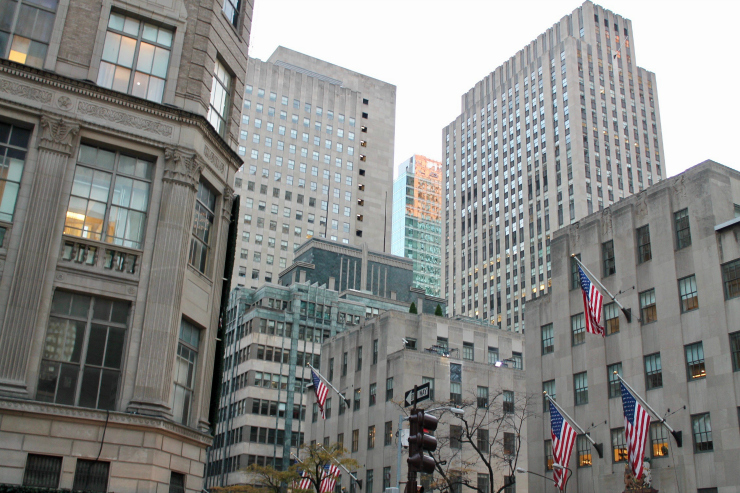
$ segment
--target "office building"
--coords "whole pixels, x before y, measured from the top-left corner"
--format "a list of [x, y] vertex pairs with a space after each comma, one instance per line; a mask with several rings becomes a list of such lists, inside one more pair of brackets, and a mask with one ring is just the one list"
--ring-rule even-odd
[[419, 155], [415, 155], [398, 165], [398, 175], [393, 186], [393, 206], [391, 254], [414, 259], [414, 286], [423, 289], [432, 296], [441, 296], [441, 230], [442, 176], [441, 163]]
[[279, 46], [266, 62], [256, 59], [249, 60], [238, 152], [244, 157], [245, 165], [236, 178], [237, 193], [242, 197], [238, 252], [232, 287], [241, 286], [256, 288], [266, 282], [276, 282], [280, 272], [293, 262], [293, 251], [309, 237], [325, 238], [340, 244], [360, 245], [366, 242], [373, 251], [390, 251], [391, 199], [395, 121], [396, 86]]
[[250, 483], [251, 478], [240, 470], [252, 464], [270, 465], [279, 469], [289, 466], [291, 453], [297, 454], [306, 432], [305, 414], [306, 404], [313, 394], [305, 388], [311, 379], [308, 364], [320, 367], [321, 343], [386, 311], [408, 312], [413, 302], [420, 313], [433, 314], [437, 306], [445, 306], [442, 299], [425, 295], [424, 290], [412, 287], [413, 272], [411, 260], [369, 250], [366, 244], [361, 248], [316, 238], [305, 243], [297, 250], [294, 263], [282, 272], [278, 283], [263, 284], [259, 289], [239, 288], [232, 291], [226, 318], [226, 347], [219, 415], [214, 444], [208, 455], [207, 487]]
[[[680, 449], [668, 429], [653, 417], [644, 454], [650, 465], [653, 488], [662, 492], [735, 492], [740, 481], [736, 458], [740, 436], [740, 334], [736, 320], [740, 311], [740, 245], [740, 173], [714, 162], [707, 161], [556, 232], [551, 243], [553, 270], [551, 293], [527, 304], [526, 359], [528, 392], [537, 393], [546, 390], [605, 450], [601, 459], [583, 436], [577, 436], [569, 466], [575, 473], [567, 489], [575, 491], [623, 491], [627, 453], [620, 385], [614, 370], [674, 429], [682, 432], [683, 445]], [[630, 321], [604, 291], [603, 321], [605, 338], [585, 332], [583, 299], [572, 254], [578, 255], [586, 267], [631, 314]], [[530, 419], [528, 430], [529, 467], [532, 472], [549, 476], [552, 464], [549, 411]], [[549, 488], [546, 480], [531, 476], [529, 481], [538, 492]]]
[[447, 186], [445, 201], [443, 286], [450, 313], [488, 320], [507, 330], [522, 331], [524, 304], [549, 291], [551, 274], [549, 243], [552, 232], [663, 179], [665, 175], [661, 126], [655, 74], [638, 66], [631, 21], [587, 1], [503, 63], [461, 97], [461, 114], [441, 132]]
[[[410, 408], [404, 406], [404, 394], [416, 385], [430, 384], [430, 400], [419, 403], [419, 407], [429, 409], [452, 406], [462, 409], [475, 443], [492, 462], [494, 491], [513, 480], [507, 461], [516, 457], [516, 434], [526, 436], [526, 421], [519, 418], [525, 391], [525, 377], [522, 368], [523, 337], [476, 320], [446, 318], [389, 311], [323, 342], [321, 349], [321, 372], [351, 403], [348, 409], [336, 393], [330, 390], [326, 403], [326, 419], [322, 420], [314, 394], [307, 399], [306, 441], [325, 444], [339, 442], [360, 465], [354, 475], [363, 482], [363, 493], [380, 493], [407, 479], [407, 452], [402, 452], [400, 476], [398, 469], [399, 448], [398, 441], [399, 418], [407, 415]], [[463, 483], [475, 485], [483, 491], [490, 491], [491, 474], [471, 444], [465, 441], [464, 423], [457, 414], [439, 411], [440, 423], [434, 434], [439, 442], [434, 456], [453, 483], [452, 491], [464, 490]], [[429, 490], [433, 482], [439, 485], [434, 489], [448, 489], [449, 485], [441, 486], [442, 476], [437, 473], [417, 475], [417, 481]], [[505, 492], [527, 491], [527, 478], [516, 477], [516, 485], [511, 485]], [[513, 466], [527, 468], [526, 439]], [[341, 484], [350, 490], [350, 477], [343, 473]], [[408, 431], [408, 423], [401, 421], [403, 427]]]
[[128, 2], [55, 1], [3, 3], [0, 26], [0, 160], [5, 168], [0, 192], [0, 483], [93, 491], [202, 491], [206, 449], [211, 443], [209, 401], [227, 240], [234, 195], [231, 185], [243, 160], [236, 154], [253, 2]]

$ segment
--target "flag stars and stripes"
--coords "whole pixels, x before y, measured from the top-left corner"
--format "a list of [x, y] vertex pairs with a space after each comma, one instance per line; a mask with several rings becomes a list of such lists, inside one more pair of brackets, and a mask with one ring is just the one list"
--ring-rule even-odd
[[622, 382], [620, 382], [625, 424], [625, 435], [627, 444], [629, 461], [631, 470], [636, 479], [640, 480], [643, 470], [644, 451], [650, 424], [650, 417], [644, 408], [640, 405]]
[[328, 392], [328, 388], [314, 371], [312, 369], [311, 374], [313, 385], [317, 400], [318, 405], [323, 419], [326, 419], [324, 406], [325, 404]]
[[580, 266], [578, 266], [581, 287], [583, 296], [586, 327], [586, 331], [595, 334], [605, 336], [605, 328], [600, 325], [601, 321], [603, 304], [603, 297], [599, 291], [586, 275]]
[[560, 465], [563, 469], [554, 468], [553, 473], [553, 479], [558, 488], [562, 491], [567, 481], [567, 477], [568, 471], [565, 469], [569, 462], [572, 451], [576, 438], [576, 433], [570, 425], [563, 417], [551, 401], [549, 403], [550, 409], [552, 450], [554, 462]]

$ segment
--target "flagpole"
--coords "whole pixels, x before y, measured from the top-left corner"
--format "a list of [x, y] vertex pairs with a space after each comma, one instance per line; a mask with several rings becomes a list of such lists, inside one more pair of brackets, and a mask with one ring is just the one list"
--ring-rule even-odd
[[[349, 475], [355, 482], [360, 483], [356, 476], [351, 473], [341, 462], [334, 457], [332, 457], [332, 460], [338, 464], [343, 470], [349, 474]], [[330, 453], [322, 446], [324, 445], [320, 445], [321, 449], [325, 452]]]
[[310, 367], [324, 382], [342, 398], [346, 405], [347, 409], [351, 408], [350, 407], [350, 401], [327, 380], [320, 372], [309, 363], [307, 363], [306, 366]]
[[599, 458], [603, 459], [603, 443], [596, 443], [585, 430], [578, 425], [573, 418], [564, 411], [564, 409], [557, 404], [554, 399], [549, 396], [546, 391], [543, 391], [544, 396], [545, 395], [549, 402], [553, 404], [558, 410], [562, 414], [570, 421], [578, 431], [585, 436], [587, 440], [591, 443], [596, 450]]
[[631, 323], [632, 314], [631, 313], [631, 309], [626, 309], [608, 290], [589, 270], [581, 261], [581, 260], [577, 258], [576, 254], [571, 254], [571, 258], [577, 262], [579, 266], [583, 268], [590, 277], [590, 280], [598, 284], [611, 299], [612, 301], [616, 303], [625, 316], [628, 323]]
[[621, 376], [616, 370], [614, 373], [617, 377], [632, 394], [635, 398], [641, 402], [655, 417], [659, 422], [666, 426], [676, 441], [678, 447], [682, 447], [682, 431], [676, 431], [667, 423], [665, 419], [658, 414]]

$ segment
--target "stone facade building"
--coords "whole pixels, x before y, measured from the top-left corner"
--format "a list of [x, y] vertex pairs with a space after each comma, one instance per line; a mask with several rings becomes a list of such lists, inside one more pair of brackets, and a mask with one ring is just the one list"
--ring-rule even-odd
[[266, 282], [276, 282], [280, 272], [292, 263], [295, 249], [308, 238], [317, 237], [348, 245], [368, 244], [373, 251], [389, 252], [391, 237], [391, 191], [393, 176], [396, 90], [395, 86], [283, 47], [278, 47], [266, 62], [250, 58], [247, 70], [246, 91], [239, 137], [239, 153], [245, 160], [244, 168], [236, 175], [236, 192], [242, 197], [238, 252], [232, 285], [256, 288]]
[[413, 273], [411, 260], [369, 250], [366, 244], [359, 248], [314, 237], [296, 250], [294, 263], [282, 272], [278, 284], [265, 284], [257, 290], [239, 288], [232, 291], [226, 318], [226, 347], [219, 415], [214, 446], [210, 451], [207, 478], [207, 487], [249, 483], [250, 479], [241, 469], [253, 463], [283, 468], [290, 464], [290, 453], [297, 454], [306, 432], [306, 405], [313, 395], [305, 388], [310, 381], [310, 369], [306, 365], [320, 366], [322, 342], [385, 311], [408, 312], [412, 301], [421, 313], [432, 314], [443, 300], [425, 295], [424, 291], [413, 287]]
[[201, 491], [207, 447], [212, 441], [208, 414], [227, 236], [232, 208], [234, 175], [243, 162], [237, 154], [252, 7], [251, 2], [131, 1], [54, 0], [6, 2], [0, 9], [0, 157], [3, 168], [0, 196], [0, 482], [102, 491]]
[[[324, 341], [321, 350], [321, 371], [352, 403], [348, 409], [337, 394], [330, 390], [327, 400], [325, 421], [320, 416], [314, 395], [309, 396], [306, 441], [327, 444], [339, 442], [360, 465], [354, 473], [363, 483], [363, 493], [379, 493], [390, 487], [398, 487], [397, 480], [406, 481], [408, 454], [402, 454], [398, 471], [399, 450], [398, 441], [399, 419], [408, 414], [403, 404], [405, 391], [430, 382], [431, 400], [420, 403], [419, 407], [429, 409], [457, 405], [465, 410], [464, 418], [473, 426], [475, 422], [482, 432], [475, 432], [476, 445], [484, 449], [490, 443], [493, 454], [507, 458], [515, 432], [504, 424], [497, 434], [497, 419], [505, 419], [506, 406], [518, 406], [525, 393], [525, 377], [522, 368], [523, 337], [474, 320], [447, 318], [390, 311]], [[441, 418], [435, 434], [438, 440], [437, 461], [447, 461], [443, 468], [451, 477], [460, 471], [460, 480], [452, 487], [456, 491], [464, 491], [462, 480], [489, 492], [490, 474], [470, 445], [458, 440], [464, 423], [455, 415], [447, 412], [436, 415]], [[447, 488], [439, 483], [441, 474], [416, 476], [426, 490]], [[503, 484], [509, 474], [501, 461], [495, 461], [493, 482], [496, 490]], [[527, 478], [518, 478], [505, 492], [527, 491]], [[527, 468], [526, 440], [519, 454], [518, 466]], [[350, 490], [350, 478], [344, 473], [340, 484]], [[490, 415], [482, 414], [490, 404]], [[521, 433], [526, 437], [526, 424]]]
[[442, 152], [448, 189], [445, 196], [443, 286], [450, 313], [487, 320], [508, 330], [522, 331], [524, 304], [549, 291], [551, 272], [549, 241], [553, 231], [661, 180], [666, 175], [655, 74], [637, 66], [632, 21], [587, 1], [494, 70], [461, 97], [461, 114], [442, 131]]
[[441, 247], [442, 241], [441, 232], [442, 176], [441, 163], [432, 160], [420, 155], [415, 155], [398, 165], [399, 174], [393, 185], [393, 206], [391, 254], [414, 259], [414, 283], [416, 287], [423, 289], [432, 296], [441, 296]]
[[[663, 493], [684, 492], [736, 492], [740, 481], [737, 459], [740, 440], [740, 334], [737, 322], [740, 312], [740, 173], [709, 160], [556, 232], [551, 243], [553, 282], [550, 294], [527, 304], [526, 346], [527, 387], [530, 392], [547, 391], [605, 449], [601, 460], [584, 437], [578, 436], [569, 466], [575, 472], [568, 489], [595, 491], [623, 491], [626, 447], [620, 387], [612, 372], [617, 371], [674, 429], [682, 431], [684, 445], [680, 448], [664, 426], [653, 419], [645, 449], [651, 463], [652, 487]], [[631, 313], [631, 323], [605, 293], [603, 315], [606, 337], [585, 333], [583, 300], [570, 254], [578, 254], [586, 267]], [[552, 464], [549, 411], [531, 419], [528, 427], [529, 465], [532, 472], [549, 475]], [[546, 481], [532, 476], [530, 481], [537, 491], [548, 489]]]

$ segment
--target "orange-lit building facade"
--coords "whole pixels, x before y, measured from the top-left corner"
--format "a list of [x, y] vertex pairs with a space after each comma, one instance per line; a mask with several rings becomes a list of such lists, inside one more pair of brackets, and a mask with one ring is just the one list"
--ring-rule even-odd
[[394, 181], [393, 198], [392, 233], [391, 253], [414, 260], [414, 285], [425, 290], [428, 295], [441, 296], [441, 216], [442, 178], [441, 163], [419, 155], [415, 155], [399, 165], [398, 178]]

